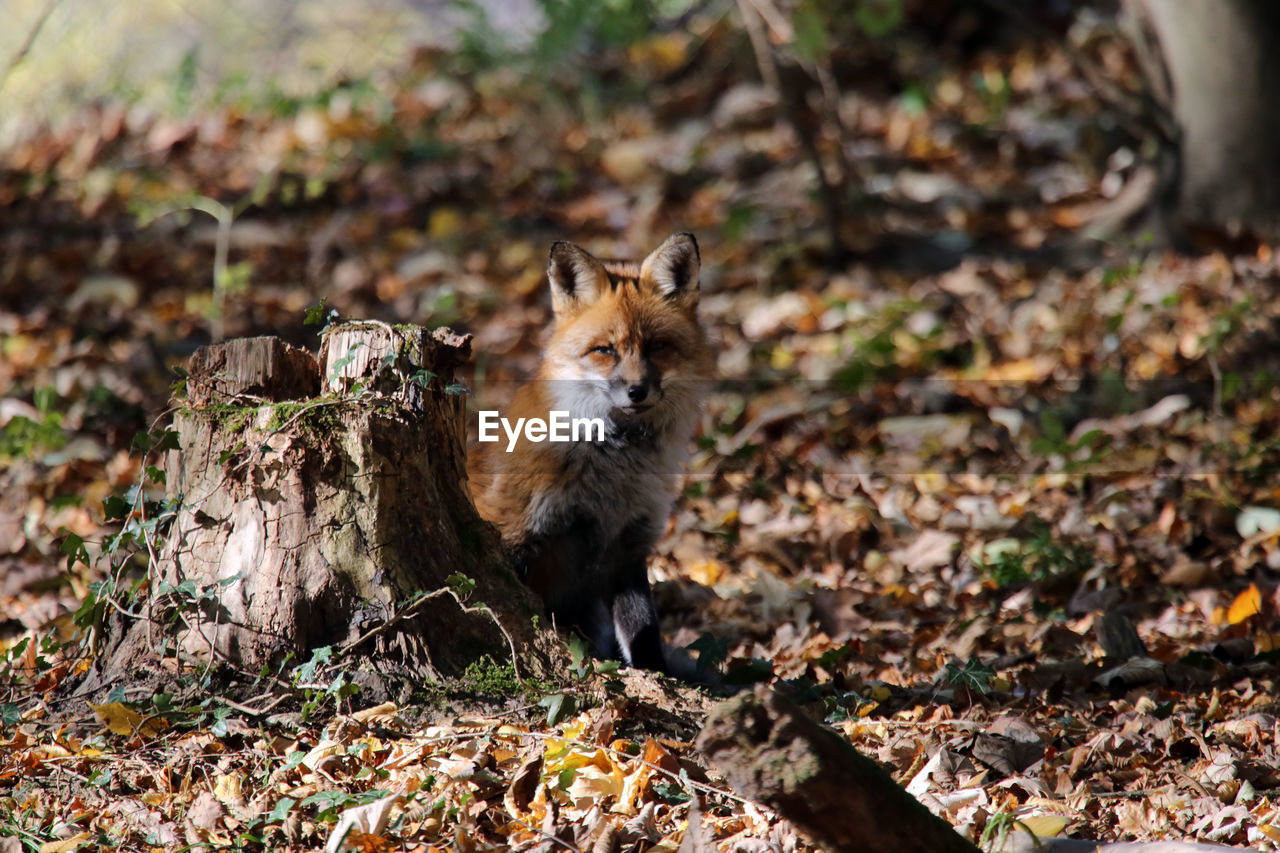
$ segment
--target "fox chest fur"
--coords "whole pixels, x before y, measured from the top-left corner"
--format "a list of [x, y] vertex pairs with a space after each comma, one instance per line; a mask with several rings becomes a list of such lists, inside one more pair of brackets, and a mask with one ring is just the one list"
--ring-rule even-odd
[[509, 408], [510, 418], [546, 418], [554, 411], [603, 423], [603, 433], [573, 442], [536, 442], [522, 435], [510, 449], [494, 444], [476, 446], [467, 468], [479, 514], [497, 526], [519, 572], [544, 601], [557, 626], [582, 632], [601, 656], [618, 657], [632, 665], [667, 670], [646, 573], [646, 558], [663, 529], [675, 495], [709, 371], [708, 343], [696, 316], [699, 260], [693, 236], [680, 233], [668, 239], [640, 264], [601, 262], [573, 244], [557, 243], [552, 247], [548, 272], [556, 323], [536, 378], [518, 391]]

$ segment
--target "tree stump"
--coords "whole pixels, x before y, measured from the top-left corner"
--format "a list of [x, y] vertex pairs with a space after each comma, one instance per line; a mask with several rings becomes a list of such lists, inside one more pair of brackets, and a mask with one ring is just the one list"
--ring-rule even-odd
[[129, 625], [100, 666], [97, 680], [107, 683], [176, 651], [182, 657], [226, 662], [254, 673], [280, 664], [290, 654], [300, 663], [321, 647], [360, 652], [362, 678], [376, 696], [404, 696], [404, 687], [457, 674], [484, 655], [502, 664], [514, 657], [518, 674], [546, 674], [550, 665], [534, 619], [543, 607], [507, 566], [496, 531], [476, 514], [466, 482], [463, 389], [453, 384], [453, 369], [469, 357], [470, 338], [445, 330], [360, 322], [333, 328], [324, 337], [319, 360], [272, 337], [235, 340], [201, 349], [191, 358], [187, 400], [173, 419], [179, 445], [165, 460], [168, 494], [182, 502], [165, 544], [152, 566], [146, 619]]

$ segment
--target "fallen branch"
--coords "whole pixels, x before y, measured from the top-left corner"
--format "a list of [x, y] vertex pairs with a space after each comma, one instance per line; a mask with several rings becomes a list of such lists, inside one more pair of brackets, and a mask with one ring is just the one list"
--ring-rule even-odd
[[976, 853], [979, 849], [903, 790], [881, 766], [856, 750], [832, 730], [812, 721], [802, 710], [777, 693], [761, 689], [753, 694], [745, 694], [714, 707], [697, 744], [700, 751], [727, 776], [733, 789], [773, 809], [822, 846], [833, 851], [857, 850], [861, 853]]

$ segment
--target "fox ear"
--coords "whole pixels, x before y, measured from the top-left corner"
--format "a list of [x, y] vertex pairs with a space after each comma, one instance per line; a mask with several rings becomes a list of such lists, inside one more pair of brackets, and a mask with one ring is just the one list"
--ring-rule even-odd
[[641, 267], [640, 280], [648, 283], [662, 295], [673, 298], [691, 298], [696, 301], [699, 289], [700, 255], [696, 240], [691, 233], [677, 233], [668, 238], [644, 260]]
[[593, 256], [575, 244], [565, 241], [556, 241], [550, 248], [547, 274], [551, 288], [553, 309], [556, 315], [593, 303], [607, 285], [608, 279], [603, 264]]

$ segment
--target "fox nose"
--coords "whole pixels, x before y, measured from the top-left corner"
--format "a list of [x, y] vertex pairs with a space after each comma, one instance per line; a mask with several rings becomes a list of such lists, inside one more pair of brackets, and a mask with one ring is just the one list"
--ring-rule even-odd
[[641, 384], [636, 384], [628, 386], [627, 393], [628, 397], [633, 404], [642, 402], [648, 395], [648, 390], [647, 385]]

